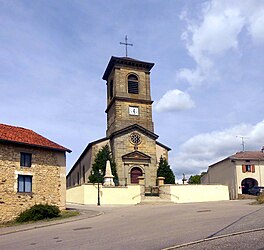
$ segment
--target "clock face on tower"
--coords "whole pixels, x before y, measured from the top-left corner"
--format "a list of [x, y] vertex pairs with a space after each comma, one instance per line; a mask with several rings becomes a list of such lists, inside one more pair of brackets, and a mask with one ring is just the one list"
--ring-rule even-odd
[[129, 115], [133, 115], [138, 116], [139, 114], [139, 107], [131, 106], [129, 106]]

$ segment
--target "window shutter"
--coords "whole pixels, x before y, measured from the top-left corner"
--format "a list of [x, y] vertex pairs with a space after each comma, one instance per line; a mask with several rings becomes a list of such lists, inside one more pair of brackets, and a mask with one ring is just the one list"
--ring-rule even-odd
[[252, 174], [253, 173], [255, 173], [255, 165], [251, 165]]
[[245, 173], [246, 171], [246, 165], [242, 165], [242, 172]]

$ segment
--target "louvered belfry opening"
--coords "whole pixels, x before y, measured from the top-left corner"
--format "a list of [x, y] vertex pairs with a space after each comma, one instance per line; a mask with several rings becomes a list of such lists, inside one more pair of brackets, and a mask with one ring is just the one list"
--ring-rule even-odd
[[136, 75], [132, 74], [131, 73], [128, 77], [128, 93], [134, 94], [138, 94], [139, 92], [139, 88], [138, 77]]

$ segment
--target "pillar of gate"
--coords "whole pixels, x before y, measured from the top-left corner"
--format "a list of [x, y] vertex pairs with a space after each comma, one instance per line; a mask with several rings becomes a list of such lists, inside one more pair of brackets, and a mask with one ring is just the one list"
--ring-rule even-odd
[[165, 177], [158, 177], [157, 180], [157, 185], [160, 186], [164, 185], [164, 183]]
[[144, 176], [140, 176], [138, 177], [139, 185], [145, 185], [145, 180]]

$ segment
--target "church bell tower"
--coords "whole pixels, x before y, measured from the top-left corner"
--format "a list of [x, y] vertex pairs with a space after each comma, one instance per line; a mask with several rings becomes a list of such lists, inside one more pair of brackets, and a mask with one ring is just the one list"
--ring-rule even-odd
[[67, 177], [68, 186], [74, 186], [78, 180], [82, 177], [78, 184], [85, 183], [92, 170], [95, 158], [100, 149], [106, 145], [110, 148], [113, 161], [116, 166], [116, 171], [118, 178], [116, 185], [126, 186], [132, 184], [140, 184], [148, 187], [157, 185], [157, 168], [160, 157], [164, 157], [168, 160], [168, 151], [171, 149], [157, 141], [159, 136], [154, 133], [154, 127], [152, 117], [152, 102], [150, 88], [150, 72], [155, 63], [146, 62], [126, 57], [116, 57], [112, 56], [104, 73], [103, 78], [106, 82], [107, 88], [107, 107], [105, 112], [107, 113], [107, 128], [105, 137], [89, 143], [71, 170]]
[[151, 132], [154, 132], [154, 127], [152, 119], [152, 103], [150, 91], [150, 71], [154, 65], [154, 63], [145, 62], [126, 57], [111, 57], [102, 79], [107, 81], [107, 108], [105, 112], [107, 113], [107, 128], [106, 135], [109, 137], [115, 132], [132, 125], [137, 124]]

